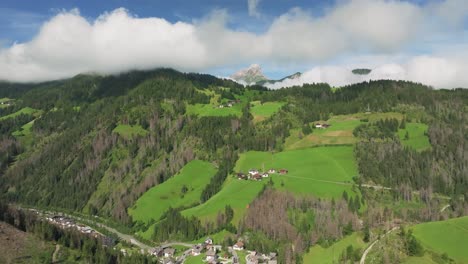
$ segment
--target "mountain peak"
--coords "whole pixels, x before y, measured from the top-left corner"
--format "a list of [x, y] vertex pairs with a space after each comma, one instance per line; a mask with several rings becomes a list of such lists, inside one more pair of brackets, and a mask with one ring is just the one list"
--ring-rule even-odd
[[255, 83], [259, 81], [266, 80], [267, 80], [267, 77], [263, 74], [261, 66], [258, 64], [252, 64], [247, 68], [239, 71], [230, 76], [233, 79], [237, 81], [242, 81], [247, 83], [248, 84]]

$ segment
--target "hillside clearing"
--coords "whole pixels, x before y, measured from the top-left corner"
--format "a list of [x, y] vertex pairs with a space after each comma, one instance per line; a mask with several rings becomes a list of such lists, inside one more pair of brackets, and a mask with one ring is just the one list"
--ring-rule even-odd
[[[340, 115], [332, 116], [329, 120], [310, 123], [309, 125], [313, 128], [316, 123], [325, 123], [330, 125], [330, 127], [323, 129], [313, 129], [312, 133], [308, 135], [303, 135], [301, 128], [295, 128], [290, 130], [290, 136], [285, 141], [285, 149], [288, 150], [304, 148], [316, 146], [329, 145], [348, 145], [356, 143], [359, 140], [353, 135], [353, 131], [358, 125], [362, 124], [375, 122], [379, 120], [395, 118], [400, 121], [404, 118], [401, 113], [391, 112], [386, 113], [359, 113], [347, 115]], [[410, 133], [414, 133], [415, 137], [414, 141], [424, 146], [424, 143], [421, 143], [422, 139], [416, 136], [421, 134], [421, 130], [425, 125], [417, 123], [411, 123], [417, 126], [410, 125], [407, 129], [411, 129]], [[412, 131], [415, 127], [419, 128], [415, 131]]]
[[362, 239], [359, 233], [354, 233], [338, 241], [330, 246], [326, 248], [319, 245], [316, 245], [310, 248], [310, 251], [304, 255], [304, 263], [313, 264], [313, 263], [328, 264], [338, 263], [342, 253], [348, 246], [352, 245], [354, 249], [361, 248], [363, 251], [367, 244]]
[[216, 169], [211, 163], [199, 160], [193, 160], [183, 167], [180, 172], [161, 184], [153, 187], [143, 194], [137, 201], [133, 207], [129, 209], [129, 213], [133, 218], [134, 221], [141, 221], [146, 223], [153, 219], [158, 220], [169, 207], [177, 208], [183, 206], [189, 206], [199, 201], [201, 193], [204, 188], [209, 182], [212, 176], [216, 173]]
[[38, 116], [43, 112], [40, 110], [35, 109], [28, 107], [24, 107], [18, 111], [2, 117], [0, 117], [0, 120], [4, 120], [9, 118], [13, 118], [22, 114], [27, 115], [31, 115]]
[[119, 124], [118, 126], [114, 128], [113, 132], [118, 134], [122, 136], [122, 137], [129, 138], [135, 136], [145, 136], [148, 132], [139, 125], [129, 125]]
[[264, 120], [268, 118], [274, 114], [279, 111], [279, 109], [286, 103], [282, 102], [268, 102], [262, 103], [258, 101], [254, 101], [256, 102], [252, 102], [253, 106], [251, 107], [250, 111], [254, 118], [254, 122], [259, 122]]
[[[407, 123], [405, 129], [399, 129], [398, 133], [401, 143], [406, 146], [411, 147], [418, 151], [425, 150], [431, 148], [428, 136], [426, 134], [428, 129], [428, 125], [420, 123]], [[409, 139], [405, 139], [406, 132], [408, 133]]]

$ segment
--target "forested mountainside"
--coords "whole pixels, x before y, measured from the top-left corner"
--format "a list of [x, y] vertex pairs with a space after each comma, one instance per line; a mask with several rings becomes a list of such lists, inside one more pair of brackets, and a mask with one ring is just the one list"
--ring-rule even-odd
[[[6, 202], [42, 208], [53, 208], [100, 216], [125, 226], [148, 240], [159, 242], [169, 240], [194, 240], [221, 232], [228, 232], [241, 239], [247, 231], [250, 236], [246, 246], [253, 249], [278, 252], [280, 263], [299, 262], [307, 250], [317, 244], [326, 245], [356, 231], [374, 228], [397, 218], [406, 221], [429, 221], [468, 214], [468, 89], [436, 90], [421, 84], [402, 81], [373, 81], [337, 88], [324, 84], [312, 84], [272, 91], [260, 86], [242, 86], [232, 81], [201, 74], [187, 74], [168, 69], [136, 71], [113, 76], [79, 75], [71, 79], [35, 84], [0, 83], [0, 171], [0, 198]], [[271, 167], [288, 171], [290, 176], [271, 175], [267, 181], [239, 181], [236, 177], [254, 168], [265, 171]], [[194, 165], [193, 172], [189, 167], [194, 161], [203, 161], [214, 169], [204, 172]], [[439, 206], [450, 203], [450, 212], [441, 212]], [[183, 175], [189, 179], [184, 183], [172, 182]], [[328, 181], [337, 182], [336, 188], [321, 184]], [[316, 174], [311, 181], [298, 181]], [[171, 198], [171, 205], [164, 203]]]

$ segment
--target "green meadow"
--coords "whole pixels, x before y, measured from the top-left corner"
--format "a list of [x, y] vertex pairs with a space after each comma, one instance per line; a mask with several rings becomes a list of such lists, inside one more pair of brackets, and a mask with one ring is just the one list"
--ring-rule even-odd
[[120, 124], [114, 128], [113, 132], [118, 134], [124, 137], [129, 138], [133, 137], [134, 136], [145, 136], [148, 132], [139, 125], [133, 125], [135, 126], [129, 125]]
[[282, 152], [274, 154], [267, 152], [250, 151], [242, 154], [236, 164], [234, 171], [247, 173], [249, 169], [255, 168], [260, 170], [273, 168], [278, 169], [286, 169], [290, 172], [286, 175], [272, 174], [270, 178], [265, 178], [261, 181], [239, 180], [233, 176], [229, 176], [220, 192], [203, 204], [183, 211], [183, 215], [194, 215], [203, 219], [214, 219], [218, 211], [223, 210], [226, 205], [230, 205], [235, 211], [233, 223], [236, 224], [250, 204], [262, 189], [271, 179], [277, 189], [288, 191], [301, 195], [312, 195], [325, 198], [340, 197], [345, 189], [351, 196], [353, 193], [351, 185], [352, 177], [357, 175], [357, 170], [353, 155], [353, 148], [349, 146], [339, 146], [335, 147], [321, 147]]
[[152, 219], [159, 220], [163, 213], [170, 207], [176, 208], [183, 206], [188, 206], [200, 200], [200, 196], [202, 191], [209, 182], [212, 176], [216, 173], [216, 169], [211, 163], [198, 160], [193, 160], [184, 166], [180, 171], [180, 172], [163, 183], [153, 187], [143, 194], [137, 201], [133, 207], [129, 209], [129, 213], [135, 221], [141, 221], [147, 223]]
[[249, 169], [255, 168], [261, 170], [267, 170], [271, 168], [277, 169], [287, 169], [289, 172], [285, 175], [273, 174], [272, 178], [276, 188], [290, 191], [297, 194], [309, 194], [325, 198], [340, 197], [344, 190], [349, 190], [350, 186], [344, 184], [352, 182], [352, 177], [357, 176], [357, 169], [353, 155], [353, 148], [350, 146], [338, 146], [334, 147], [319, 147], [281, 152], [273, 154], [268, 152], [251, 151], [241, 155], [236, 166], [236, 171], [247, 173]]
[[4, 120], [9, 118], [13, 118], [22, 114], [27, 115], [33, 115], [37, 117], [38, 116], [42, 113], [42, 111], [28, 107], [25, 107], [14, 113], [1, 117], [0, 116], [0, 120]]
[[[420, 123], [407, 123], [405, 129], [399, 129], [398, 133], [401, 143], [406, 146], [411, 147], [418, 151], [429, 149], [431, 147], [428, 136], [425, 134], [428, 129], [428, 125]], [[409, 139], [405, 139], [406, 132], [408, 133]]]
[[31, 120], [33, 121], [27, 123], [20, 128], [22, 129], [13, 132], [12, 135], [19, 139], [23, 144], [24, 145], [28, 145], [32, 144], [33, 139], [31, 130], [35, 120]]
[[424, 256], [420, 257], [413, 256], [411, 257], [406, 258], [402, 263], [405, 264], [437, 264], [437, 262], [436, 262], [432, 259], [430, 255], [426, 254]]
[[325, 121], [310, 123], [311, 127], [314, 127], [315, 123], [326, 123], [332, 125], [326, 129], [314, 129], [310, 135], [303, 136], [300, 128], [291, 129], [290, 135], [285, 142], [285, 149], [289, 150], [324, 145], [347, 145], [356, 143], [358, 139], [353, 134], [353, 130], [359, 125], [364, 123], [363, 119], [368, 121], [366, 122], [374, 122], [383, 119], [395, 118], [401, 120], [404, 116], [399, 113], [390, 112], [386, 113], [359, 113], [347, 115], [340, 115], [332, 116], [329, 120]]
[[186, 112], [188, 115], [207, 116], [228, 116], [232, 115], [235, 116], [240, 117], [242, 113], [242, 104], [236, 104], [231, 107], [228, 107], [220, 108], [216, 105], [212, 104], [197, 104], [193, 105], [187, 104]]
[[358, 233], [354, 233], [338, 241], [330, 246], [326, 248], [319, 245], [315, 245], [311, 247], [309, 252], [305, 254], [303, 259], [304, 263], [312, 264], [315, 263], [326, 264], [330, 264], [339, 263], [340, 256], [345, 249], [350, 245], [352, 245], [354, 249], [359, 248], [363, 250], [367, 247], [367, 243], [364, 242], [361, 237]]
[[468, 263], [468, 217], [464, 217], [452, 219], [444, 221], [432, 222], [419, 224], [412, 227], [415, 236], [422, 244], [426, 248], [440, 254], [447, 253], [449, 257], [460, 263]]
[[256, 102], [252, 102], [253, 106], [251, 107], [250, 111], [254, 118], [254, 121], [257, 122], [263, 121], [274, 114], [279, 111], [279, 109], [286, 103], [282, 102], [269, 102], [261, 103], [258, 101], [254, 101]]
[[234, 216], [233, 223], [236, 225], [244, 214], [248, 206], [255, 198], [262, 189], [265, 182], [260, 182], [239, 180], [233, 177], [229, 176], [222, 188], [220, 192], [219, 192], [204, 203], [192, 208], [182, 211], [183, 215], [189, 216], [193, 215], [205, 220], [212, 220], [216, 219], [216, 216], [219, 211], [224, 211], [225, 205], [230, 205], [234, 211]]

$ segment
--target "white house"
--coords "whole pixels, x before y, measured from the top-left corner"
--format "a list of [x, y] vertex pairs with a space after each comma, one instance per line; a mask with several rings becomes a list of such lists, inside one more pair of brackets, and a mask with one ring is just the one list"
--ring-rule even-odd
[[259, 174], [259, 171], [255, 169], [250, 169], [248, 173], [251, 175]]
[[239, 250], [237, 251], [242, 250], [244, 249], [244, 243], [240, 241], [236, 243], [233, 247], [234, 250]]

